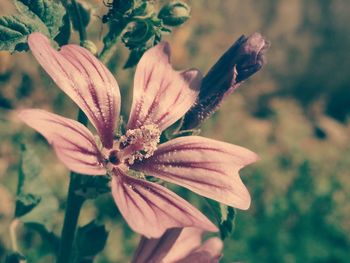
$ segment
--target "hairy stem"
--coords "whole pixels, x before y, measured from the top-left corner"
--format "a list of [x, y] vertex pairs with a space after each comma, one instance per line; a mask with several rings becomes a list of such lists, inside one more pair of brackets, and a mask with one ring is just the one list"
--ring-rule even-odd
[[112, 34], [110, 29], [110, 31], [104, 40], [104, 46], [101, 52], [98, 57], [104, 64], [108, 64], [109, 60], [111, 59], [117, 48], [117, 44], [120, 35], [126, 26], [126, 24], [121, 22], [119, 23], [114, 23], [112, 26], [114, 27], [113, 32]]
[[99, 56], [100, 61], [101, 61], [105, 64], [107, 64], [115, 52], [117, 48], [116, 43], [117, 45], [118, 39], [117, 37], [107, 45], [104, 45], [104, 47], [101, 52]]

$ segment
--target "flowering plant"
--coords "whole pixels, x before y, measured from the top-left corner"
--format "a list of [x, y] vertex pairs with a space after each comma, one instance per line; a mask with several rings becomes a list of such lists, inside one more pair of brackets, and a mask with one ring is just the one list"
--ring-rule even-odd
[[[133, 230], [148, 237], [158, 237], [168, 228], [193, 226], [210, 231], [217, 231], [216, 227], [191, 205], [162, 186], [146, 180], [145, 175], [152, 175], [161, 179], [186, 187], [195, 192], [225, 204], [246, 210], [250, 203], [249, 194], [238, 175], [239, 169], [256, 160], [257, 156], [252, 152], [241, 147], [197, 136], [179, 137], [158, 146], [161, 132], [179, 119], [196, 101], [200, 83], [200, 75], [195, 69], [176, 73], [169, 64], [169, 48], [166, 43], [162, 43], [146, 52], [138, 64], [135, 75], [133, 103], [125, 134], [114, 135], [116, 121], [119, 117], [120, 97], [117, 83], [107, 68], [85, 49], [74, 45], [63, 46], [60, 52], [55, 51], [49, 44], [48, 39], [37, 32], [29, 36], [29, 46], [34, 55], [60, 88], [80, 106], [99, 134], [98, 138], [94, 137], [89, 130], [78, 122], [41, 110], [34, 109], [22, 110], [19, 114], [20, 118], [43, 135], [53, 147], [60, 160], [74, 172], [89, 175], [103, 175], [108, 174], [111, 178], [112, 195], [120, 211]], [[128, 172], [131, 168], [138, 173]]]
[[[70, 180], [61, 237], [49, 231], [45, 224], [31, 221], [31, 225], [53, 244], [58, 262], [90, 262], [104, 247], [108, 234], [104, 227], [93, 221], [77, 230], [79, 216], [83, 203], [91, 196], [83, 191], [86, 183], [95, 190], [94, 197], [104, 192], [110, 192], [118, 210], [129, 227], [142, 237], [132, 262], [218, 262], [222, 254], [223, 241], [217, 237], [210, 237], [202, 244], [204, 233], [220, 232], [222, 239], [232, 231], [235, 209], [247, 210], [252, 200], [239, 174], [240, 169], [258, 160], [257, 154], [243, 147], [200, 136], [196, 129], [219, 108], [222, 101], [246, 79], [259, 70], [265, 61], [263, 55], [269, 44], [258, 32], [248, 37], [241, 36], [204, 77], [197, 69], [191, 69], [180, 71], [174, 70], [170, 62], [170, 45], [161, 40], [163, 33], [171, 33], [171, 28], [183, 24], [190, 17], [190, 7], [185, 3], [178, 1], [166, 3], [157, 13], [152, 1], [140, 0], [126, 1], [116, 0], [104, 3], [109, 11], [101, 17], [101, 22], [110, 27], [103, 39], [103, 47], [100, 53], [94, 42], [88, 39], [86, 30], [91, 12], [75, 0], [60, 3], [49, 0], [16, 0], [15, 5], [19, 13], [18, 17], [8, 16], [0, 18], [0, 49], [12, 52], [30, 50], [35, 58], [55, 83], [79, 108], [78, 120], [69, 119], [42, 109], [17, 109], [17, 117], [42, 135], [52, 147], [60, 161], [70, 170]], [[34, 161], [29, 156], [27, 147], [23, 146], [23, 152], [14, 219], [10, 227], [13, 254], [7, 257], [8, 262], [25, 258], [19, 251], [16, 239], [16, 228], [25, 215], [29, 214], [45, 201], [40, 192], [30, 192], [24, 184], [26, 176], [30, 179], [38, 176], [39, 172]], [[124, 68], [136, 66], [130, 113], [126, 124], [121, 113], [121, 103], [126, 101], [113, 74], [108, 67], [120, 38], [130, 52]], [[192, 203], [171, 190], [173, 183], [207, 199], [208, 205], [213, 211], [203, 213]], [[79, 33], [80, 45], [68, 44], [71, 26]]]

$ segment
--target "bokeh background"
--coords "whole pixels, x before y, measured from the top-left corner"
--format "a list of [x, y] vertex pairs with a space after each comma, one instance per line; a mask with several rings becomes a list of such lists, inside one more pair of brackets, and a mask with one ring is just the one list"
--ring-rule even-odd
[[[202, 134], [209, 137], [241, 145], [257, 152], [261, 158], [259, 162], [243, 170], [241, 174], [252, 195], [252, 205], [250, 211], [238, 211], [233, 235], [225, 241], [224, 262], [349, 262], [350, 250], [350, 106], [350, 28], [350, 2], [346, 0], [266, 0], [262, 1], [246, 0], [193, 0], [188, 2], [192, 8], [192, 18], [167, 38], [172, 45], [173, 63], [176, 68], [196, 67], [206, 72], [217, 59], [240, 35], [261, 32], [272, 44], [266, 56], [268, 63], [260, 72], [247, 81], [223, 103], [221, 109], [202, 126]], [[52, 218], [52, 228], [55, 233], [60, 234], [68, 182], [68, 170], [59, 162], [46, 142], [32, 130], [19, 123], [13, 111], [20, 108], [33, 107], [42, 108], [74, 118], [78, 109], [52, 82], [29, 53], [18, 53], [11, 55], [5, 52], [0, 53], [0, 260], [10, 247], [9, 226], [13, 215], [19, 158], [19, 141], [25, 141], [39, 155], [43, 168], [41, 175], [59, 202], [59, 209]], [[106, 194], [85, 203], [79, 222], [82, 226], [95, 217], [105, 224], [109, 232], [107, 246], [95, 262], [127, 262], [138, 240], [124, 223], [110, 196]], [[36, 232], [20, 226], [18, 233], [22, 252], [33, 262], [52, 262], [53, 257], [49, 249]], [[123, 71], [122, 67], [127, 57], [127, 51], [121, 44], [118, 52], [110, 65], [121, 87], [123, 96], [123, 112], [127, 114], [130, 104], [133, 70]], [[92, 8], [92, 19], [88, 28], [90, 38], [97, 42], [102, 29], [100, 18], [106, 11], [99, 0], [86, 1]], [[179, 193], [196, 203], [206, 212], [206, 208], [197, 196], [176, 188]], [[10, 0], [0, 2], [0, 14], [7, 14], [13, 10]]]

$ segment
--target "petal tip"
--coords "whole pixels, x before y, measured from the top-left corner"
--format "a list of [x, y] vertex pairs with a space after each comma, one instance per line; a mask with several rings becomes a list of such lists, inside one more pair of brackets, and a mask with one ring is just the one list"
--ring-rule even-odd
[[160, 60], [170, 64], [171, 50], [169, 43], [165, 41], [163, 41], [151, 48], [147, 51], [145, 53], [143, 56], [143, 58], [147, 59], [148, 58], [156, 60]]
[[241, 210], [248, 210], [250, 208], [251, 202], [251, 198], [249, 193], [247, 189], [244, 190], [246, 190], [246, 194], [241, 196], [241, 201], [240, 203], [235, 205], [235, 207]]
[[211, 222], [209, 223], [211, 223], [208, 228], [204, 229], [210, 232], [218, 232], [219, 230], [219, 228]]
[[243, 160], [243, 164], [241, 168], [242, 168], [249, 165], [254, 163], [260, 161], [260, 159], [261, 159], [259, 155], [254, 152], [250, 150], [246, 149], [247, 151]]
[[167, 41], [163, 41], [158, 45], [159, 47], [159, 48], [163, 53], [164, 54], [169, 58], [170, 58], [171, 54], [171, 50], [170, 45]]
[[199, 92], [200, 87], [203, 77], [202, 73], [197, 69], [195, 68], [190, 68], [190, 69], [183, 71], [180, 73], [185, 82], [186, 82], [189, 84], [189, 88], [194, 91]]
[[257, 162], [261, 160], [260, 156], [254, 152], [252, 152], [252, 155], [251, 162], [249, 163], [253, 163]]

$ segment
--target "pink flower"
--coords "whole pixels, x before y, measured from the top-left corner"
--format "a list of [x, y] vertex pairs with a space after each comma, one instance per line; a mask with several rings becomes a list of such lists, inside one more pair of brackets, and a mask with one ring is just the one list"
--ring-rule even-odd
[[189, 227], [190, 228], [178, 229], [176, 228], [167, 230], [159, 239], [149, 239], [142, 237], [133, 259], [131, 263], [210, 263], [218, 263], [222, 253], [223, 243], [221, 239], [214, 237], [207, 239], [203, 244], [202, 241], [203, 231], [197, 228]]
[[195, 226], [208, 231], [217, 231], [216, 227], [202, 214], [190, 204], [163, 186], [145, 180], [144, 174], [186, 187], [194, 192], [234, 207], [246, 209], [250, 206], [250, 196], [239, 176], [238, 172], [242, 167], [255, 161], [257, 157], [254, 153], [241, 147], [197, 136], [180, 137], [158, 146], [160, 133], [186, 113], [196, 100], [201, 77], [197, 69], [178, 72], [172, 69], [169, 60], [170, 52], [168, 44], [162, 43], [146, 52], [138, 64], [135, 75], [133, 101], [126, 133], [118, 138], [114, 133], [120, 110], [120, 96], [118, 84], [110, 72], [101, 62], [85, 49], [76, 45], [65, 45], [58, 52], [51, 47], [48, 39], [39, 33], [34, 33], [29, 36], [29, 46], [34, 56], [59, 87], [82, 109], [99, 134], [95, 137], [86, 127], [76, 121], [37, 109], [22, 110], [19, 115], [24, 122], [42, 134], [53, 147], [59, 159], [71, 170], [78, 173], [90, 175], [103, 175], [108, 174], [112, 177], [111, 185], [113, 197], [121, 213], [132, 229], [148, 237], [160, 237], [167, 228]]

